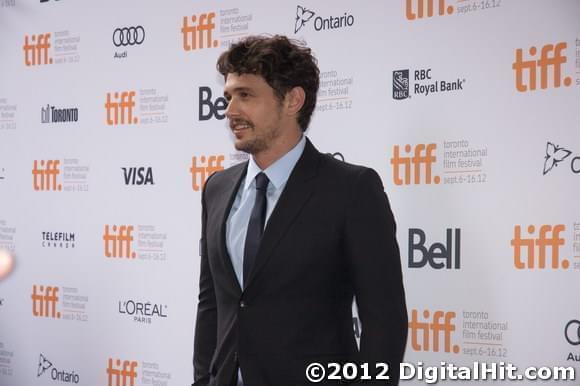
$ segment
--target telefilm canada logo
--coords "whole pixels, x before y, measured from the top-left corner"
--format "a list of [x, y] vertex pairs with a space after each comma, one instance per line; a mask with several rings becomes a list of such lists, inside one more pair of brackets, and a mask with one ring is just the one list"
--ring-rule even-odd
[[343, 28], [352, 27], [355, 21], [354, 15], [345, 12], [341, 15], [329, 15], [319, 16], [313, 11], [300, 5], [297, 5], [296, 11], [294, 31], [296, 34], [306, 26], [312, 24], [314, 29], [318, 32], [328, 30], [333, 30]]
[[549, 173], [560, 165], [564, 163], [568, 163], [568, 158], [570, 162], [570, 168], [573, 174], [580, 174], [580, 155], [569, 158], [573, 154], [571, 150], [567, 149], [562, 146], [555, 144], [551, 142], [547, 142], [544, 159], [543, 176]]
[[37, 378], [44, 377], [42, 378], [50, 377], [51, 380], [65, 383], [69, 383], [78, 384], [80, 380], [80, 376], [73, 371], [64, 371], [59, 369], [54, 366], [52, 362], [48, 359], [41, 353], [38, 360]]

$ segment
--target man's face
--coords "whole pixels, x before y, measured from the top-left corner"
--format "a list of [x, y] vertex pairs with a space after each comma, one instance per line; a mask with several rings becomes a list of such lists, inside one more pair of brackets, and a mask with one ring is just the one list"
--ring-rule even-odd
[[281, 135], [283, 128], [283, 105], [273, 90], [261, 76], [250, 74], [241, 74], [229, 73], [227, 77], [223, 94], [229, 103], [225, 114], [229, 121], [229, 125], [235, 137], [235, 149], [255, 155], [270, 148], [276, 139]]

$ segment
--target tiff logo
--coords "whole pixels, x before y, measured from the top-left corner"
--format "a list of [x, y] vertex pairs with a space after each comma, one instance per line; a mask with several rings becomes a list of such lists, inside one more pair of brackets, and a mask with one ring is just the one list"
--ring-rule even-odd
[[110, 229], [109, 225], [105, 225], [103, 238], [105, 255], [107, 257], [122, 258], [122, 257], [134, 259], [136, 257], [136, 253], [132, 249], [132, 242], [134, 238], [132, 234], [134, 227], [130, 226], [122, 225], [118, 227], [114, 224]]
[[[409, 327], [411, 335], [411, 345], [414, 351], [422, 351], [441, 352], [440, 341], [441, 333], [443, 336], [443, 350], [447, 353], [458, 353], [461, 348], [457, 345], [452, 345], [452, 333], [456, 328], [453, 320], [456, 316], [455, 312], [451, 312], [435, 311], [431, 320], [429, 320], [431, 313], [427, 310], [423, 311], [423, 317], [426, 321], [419, 321], [418, 311], [414, 309], [411, 315], [411, 320], [409, 323]], [[418, 338], [420, 334], [422, 339]]]
[[29, 36], [30, 35], [25, 35], [23, 48], [24, 54], [24, 61], [26, 66], [31, 66], [47, 64], [53, 64], [53, 58], [49, 56], [49, 49], [51, 46], [50, 40], [51, 36], [50, 32], [45, 34], [41, 34]]
[[32, 172], [33, 180], [33, 187], [35, 191], [62, 191], [62, 185], [57, 181], [57, 177], [60, 173], [60, 167], [59, 169], [60, 161], [58, 160], [35, 160], [33, 166]]
[[411, 20], [420, 19], [426, 17], [430, 17], [434, 16], [434, 3], [437, 3], [438, 15], [442, 16], [446, 14], [449, 15], [453, 14], [454, 8], [452, 5], [446, 6], [446, 0], [438, 0], [437, 2], [434, 0], [405, 0], [406, 6], [406, 19]]
[[[516, 89], [520, 92], [532, 91], [536, 90], [538, 74], [537, 68], [539, 68], [540, 88], [544, 89], [548, 88], [548, 70], [551, 69], [553, 77], [553, 88], [560, 88], [562, 81], [562, 64], [567, 62], [567, 57], [562, 53], [567, 47], [567, 42], [560, 42], [555, 45], [551, 44], [544, 45], [541, 49], [540, 59], [536, 60], [532, 59], [528, 60], [523, 60], [523, 49], [516, 49], [516, 57], [512, 67], [515, 72], [515, 83]], [[571, 85], [573, 80], [568, 76], [563, 79], [563, 84], [567, 87]], [[531, 46], [528, 51], [531, 56], [536, 56], [538, 50], [535, 46]], [[528, 75], [527, 80], [524, 80], [524, 72], [527, 71]]]
[[211, 12], [206, 14], [204, 13], [199, 15], [199, 17], [195, 15], [191, 16], [192, 25], [189, 25], [189, 18], [186, 16], [183, 17], [183, 25], [181, 29], [183, 40], [183, 48], [185, 51], [189, 51], [206, 48], [217, 47], [219, 43], [218, 41], [212, 39], [212, 33], [215, 29], [215, 25], [214, 20], [215, 16], [215, 12]]
[[111, 93], [107, 93], [107, 100], [105, 104], [106, 113], [107, 113], [106, 121], [107, 125], [130, 124], [138, 124], [138, 118], [133, 116], [135, 104], [134, 98], [137, 92], [133, 91], [124, 91], [120, 93], [118, 92], [113, 92], [113, 98], [111, 98]]
[[192, 157], [192, 167], [191, 165], [190, 170], [192, 177], [192, 187], [194, 191], [198, 191], [203, 188], [208, 177], [212, 175], [213, 173], [224, 169], [223, 164], [222, 164], [225, 158], [222, 154], [218, 156], [208, 156], [210, 157], [202, 156], [200, 158], [200, 165], [198, 165], [197, 159], [196, 155]]
[[132, 361], [116, 359], [115, 362], [112, 358], [108, 358], [108, 366], [106, 371], [108, 376], [108, 386], [135, 386], [135, 381], [138, 375], [136, 371], [138, 364], [136, 361]]
[[60, 319], [62, 314], [56, 310], [56, 306], [59, 300], [58, 294], [59, 288], [48, 286], [46, 287], [33, 285], [31, 297], [32, 301], [32, 312], [35, 317], [44, 317]]
[[436, 148], [436, 144], [417, 144], [413, 150], [412, 146], [407, 144], [404, 149], [405, 153], [409, 154], [414, 150], [414, 156], [404, 156], [400, 155], [399, 145], [395, 145], [393, 149], [393, 156], [390, 161], [393, 171], [393, 180], [396, 185], [400, 185], [421, 184], [422, 176], [424, 176], [423, 181], [426, 184], [431, 184], [433, 181], [436, 185], [440, 183], [440, 177], [436, 176], [432, 177], [432, 166], [436, 160], [435, 152]]
[[[514, 226], [514, 237], [511, 241], [514, 251], [514, 266], [518, 269], [532, 269], [537, 268], [542, 269], [546, 269], [547, 251], [548, 246], [551, 251], [551, 269], [557, 269], [561, 268], [566, 269], [569, 267], [569, 261], [565, 259], [560, 263], [560, 254], [559, 256], [560, 247], [565, 244], [565, 239], [560, 236], [560, 233], [565, 231], [565, 227], [562, 223], [554, 226], [548, 225], [544, 225], [540, 226], [538, 237], [522, 238], [521, 229], [520, 225]], [[536, 230], [535, 225], [529, 225], [527, 228], [528, 235], [533, 236]], [[522, 249], [528, 258], [523, 258]]]

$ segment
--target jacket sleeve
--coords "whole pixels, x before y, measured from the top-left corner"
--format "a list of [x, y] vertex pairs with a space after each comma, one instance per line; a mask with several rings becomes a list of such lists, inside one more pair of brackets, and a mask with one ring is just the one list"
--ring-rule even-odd
[[399, 380], [399, 365], [403, 359], [407, 339], [408, 319], [402, 277], [402, 272], [399, 248], [396, 239], [396, 226], [391, 209], [379, 176], [374, 170], [365, 168], [356, 177], [349, 205], [346, 210], [345, 241], [345, 250], [353, 283], [362, 330], [360, 341], [359, 361], [369, 363], [369, 375], [376, 376], [377, 370], [374, 365], [381, 362], [389, 365], [389, 381], [373, 382], [369, 383], [397, 385]]
[[217, 337], [217, 313], [215, 293], [212, 275], [209, 264], [207, 247], [206, 242], [207, 219], [206, 194], [209, 178], [204, 187], [202, 194], [202, 232], [200, 242], [200, 265], [199, 294], [195, 329], [193, 362], [194, 372], [194, 384], [191, 386], [204, 386], [208, 385], [210, 377], [210, 368], [211, 360], [215, 350]]

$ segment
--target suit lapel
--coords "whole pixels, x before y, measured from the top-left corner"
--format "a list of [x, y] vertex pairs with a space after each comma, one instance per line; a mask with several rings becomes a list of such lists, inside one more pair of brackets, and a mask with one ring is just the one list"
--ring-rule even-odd
[[242, 181], [246, 174], [248, 161], [240, 164], [238, 169], [232, 170], [232, 176], [227, 179], [229, 185], [222, 190], [220, 197], [216, 197], [216, 202], [220, 202], [220, 206], [217, 209], [217, 218], [220, 219], [219, 241], [220, 249], [220, 255], [223, 263], [230, 277], [231, 281], [235, 283], [236, 288], [241, 292], [241, 289], [232, 264], [231, 258], [227, 250], [226, 229], [228, 216]]
[[257, 274], [269, 259], [274, 249], [282, 237], [298, 215], [310, 197], [313, 191], [313, 185], [310, 180], [317, 174], [318, 163], [320, 154], [314, 147], [308, 139], [303, 153], [289, 177], [285, 187], [267, 223], [260, 245], [253, 268], [245, 285], [245, 288], [249, 287]]

